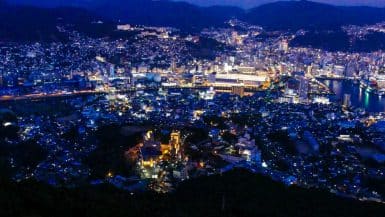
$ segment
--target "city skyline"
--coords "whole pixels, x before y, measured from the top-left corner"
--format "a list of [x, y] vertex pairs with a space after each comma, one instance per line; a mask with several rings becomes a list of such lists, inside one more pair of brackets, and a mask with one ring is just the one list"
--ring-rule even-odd
[[[385, 207], [385, 0], [317, 0], [313, 1], [233, 0], [183, 0], [189, 3], [172, 0], [0, 0], [0, 129], [0, 216], [21, 217], [29, 216], [44, 217], [80, 216], [84, 217], [175, 216], [191, 217], [210, 216], [236, 217], [249, 216], [321, 217], [326, 216], [353, 217], [383, 216]], [[383, 8], [345, 6], [364, 4]]]

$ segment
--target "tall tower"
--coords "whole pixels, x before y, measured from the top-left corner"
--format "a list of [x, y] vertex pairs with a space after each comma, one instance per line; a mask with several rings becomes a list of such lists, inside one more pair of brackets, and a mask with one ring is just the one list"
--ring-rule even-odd
[[181, 144], [181, 135], [180, 131], [174, 131], [171, 133], [170, 140], [170, 144], [175, 151], [175, 153], [179, 153]]
[[351, 106], [351, 95], [349, 94], [344, 94], [343, 107], [348, 108]]

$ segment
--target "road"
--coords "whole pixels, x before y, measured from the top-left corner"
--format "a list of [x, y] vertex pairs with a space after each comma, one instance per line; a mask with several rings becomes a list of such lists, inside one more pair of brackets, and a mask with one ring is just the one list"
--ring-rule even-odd
[[[158, 88], [148, 87], [144, 87], [142, 88], [132, 88], [124, 90], [115, 91], [105, 90], [102, 91], [98, 90], [85, 90], [69, 92], [46, 93], [29, 94], [17, 96], [13, 96], [9, 95], [0, 96], [0, 102], [12, 101], [29, 100], [39, 99], [54, 98], [67, 97], [87, 95], [93, 94], [97, 94], [120, 93], [126, 93], [136, 91], [154, 90], [158, 90]], [[170, 87], [161, 87], [164, 89], [206, 89], [210, 87], [208, 86], [197, 86], [193, 87], [189, 86], [172, 86]], [[261, 91], [265, 91], [258, 88], [245, 88], [245, 91], [256, 92]], [[224, 90], [231, 90], [231, 87], [215, 87], [215, 89], [219, 91]]]

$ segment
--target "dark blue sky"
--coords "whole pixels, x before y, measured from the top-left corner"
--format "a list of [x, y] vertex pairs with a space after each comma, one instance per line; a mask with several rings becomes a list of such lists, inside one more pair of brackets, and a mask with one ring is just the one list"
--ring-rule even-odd
[[[248, 8], [265, 3], [277, 1], [275, 0], [184, 0], [186, 1], [197, 4], [202, 5], [209, 6], [207, 5], [219, 4], [234, 5], [243, 7]], [[385, 7], [385, 0], [312, 0], [314, 1], [338, 5], [364, 5], [368, 6]]]
[[[241, 7], [245, 8], [249, 8], [266, 3], [277, 1], [278, 0], [174, 0], [177, 1], [184, 1], [199, 5], [205, 6], [216, 5], [232, 5]], [[105, 1], [107, 0], [7, 0], [5, 1], [16, 3], [23, 3], [46, 6], [52, 6], [74, 4], [81, 3], [92, 4], [92, 2]], [[314, 1], [321, 2], [330, 4], [341, 5], [362, 5], [380, 7], [385, 7], [385, 0], [311, 0]], [[115, 0], [108, 0], [113, 1]], [[127, 0], [125, 1], [131, 1]]]

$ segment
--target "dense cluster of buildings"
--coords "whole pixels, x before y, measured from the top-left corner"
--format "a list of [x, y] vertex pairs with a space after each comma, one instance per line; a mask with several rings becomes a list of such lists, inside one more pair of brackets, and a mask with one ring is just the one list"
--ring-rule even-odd
[[[32, 178], [57, 186], [73, 186], [86, 183], [91, 184], [110, 183], [120, 188], [130, 191], [147, 188], [161, 192], [170, 191], [181, 181], [203, 175], [219, 174], [235, 167], [242, 167], [256, 173], [262, 173], [288, 185], [323, 188], [340, 195], [365, 200], [383, 201], [385, 196], [376, 186], [372, 186], [368, 180], [377, 180], [384, 176], [385, 149], [384, 118], [382, 114], [369, 114], [359, 109], [351, 110], [350, 95], [344, 95], [343, 106], [330, 102], [328, 96], [332, 92], [316, 78], [346, 79], [377, 80], [377, 88], [381, 87], [385, 52], [357, 53], [329, 52], [315, 49], [289, 47], [289, 41], [295, 36], [288, 33], [269, 33], [259, 27], [232, 20], [229, 28], [204, 30], [200, 34], [183, 36], [175, 29], [118, 25], [117, 30], [132, 33], [130, 37], [123, 39], [94, 39], [69, 31], [72, 41], [68, 43], [34, 44], [0, 44], [0, 99], [18, 114], [18, 122], [10, 124], [19, 126], [18, 138], [5, 141], [12, 144], [33, 140], [47, 151], [47, 157], [34, 168], [21, 166], [14, 159], [10, 159], [13, 168], [18, 168], [13, 177], [16, 181]], [[129, 147], [120, 154], [132, 166], [129, 172], [109, 171], [102, 177], [95, 177], [94, 168], [84, 161], [100, 145], [95, 134], [102, 127], [111, 125], [144, 127], [139, 143]], [[204, 48], [198, 52], [211, 52], [215, 58], [201, 57], [192, 51], [201, 45], [202, 40], [215, 40], [222, 47]], [[35, 102], [39, 104], [59, 104], [53, 110], [36, 108]], [[20, 107], [17, 103], [29, 105]], [[31, 104], [29, 98], [36, 100]]]

